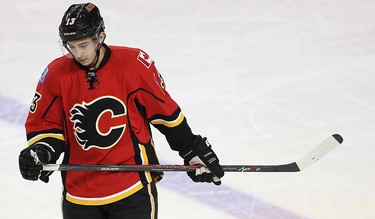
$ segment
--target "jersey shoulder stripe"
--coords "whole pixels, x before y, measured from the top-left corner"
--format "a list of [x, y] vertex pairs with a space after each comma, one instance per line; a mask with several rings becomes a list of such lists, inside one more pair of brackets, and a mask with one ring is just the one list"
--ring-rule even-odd
[[183, 121], [185, 117], [181, 111], [180, 112], [177, 118], [172, 120], [164, 119], [160, 118], [156, 119], [154, 119], [150, 122], [154, 125], [161, 125], [165, 126], [169, 128], [172, 128], [178, 126]]

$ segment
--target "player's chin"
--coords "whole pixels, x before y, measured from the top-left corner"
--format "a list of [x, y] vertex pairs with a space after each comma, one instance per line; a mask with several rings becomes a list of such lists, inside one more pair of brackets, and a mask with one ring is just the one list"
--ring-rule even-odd
[[77, 61], [83, 66], [89, 66], [90, 63], [88, 59], [78, 59]]
[[89, 65], [89, 63], [87, 62], [78, 62], [83, 66], [88, 67]]

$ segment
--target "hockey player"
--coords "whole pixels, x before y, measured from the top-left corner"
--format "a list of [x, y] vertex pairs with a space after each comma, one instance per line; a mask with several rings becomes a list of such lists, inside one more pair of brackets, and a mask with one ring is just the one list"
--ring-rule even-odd
[[[212, 182], [217, 185], [221, 183], [220, 179], [225, 174], [217, 157], [206, 138], [193, 134], [182, 111], [168, 93], [162, 77], [157, 70], [154, 62], [147, 53], [139, 49], [116, 46], [109, 46], [104, 43], [106, 37], [104, 23], [98, 8], [92, 3], [70, 5], [64, 15], [58, 30], [63, 46], [69, 53], [51, 62], [44, 71], [38, 83], [25, 126], [29, 146], [20, 152], [19, 159], [20, 172], [23, 178], [34, 181], [39, 179], [47, 183], [51, 172], [41, 171], [43, 164], [55, 163], [63, 152], [62, 164], [109, 164], [136, 165], [159, 164], [151, 134], [150, 125], [156, 127], [166, 138], [172, 150], [177, 151], [186, 164], [199, 164], [204, 166], [196, 171], [187, 173], [194, 182]], [[147, 172], [65, 171], [61, 174], [64, 187], [62, 209], [64, 219], [93, 219], [116, 218], [146, 219], [157, 218], [157, 191], [154, 184], [162, 178], [162, 173]]]

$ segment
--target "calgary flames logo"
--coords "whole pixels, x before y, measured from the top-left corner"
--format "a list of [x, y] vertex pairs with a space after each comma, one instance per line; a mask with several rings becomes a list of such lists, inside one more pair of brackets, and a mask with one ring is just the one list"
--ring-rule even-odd
[[89, 103], [75, 104], [70, 111], [71, 116], [70, 121], [74, 123], [74, 134], [78, 143], [84, 150], [88, 150], [93, 147], [101, 149], [106, 149], [114, 146], [121, 138], [125, 130], [127, 121], [126, 113], [127, 113], [125, 104], [120, 100], [112, 96], [106, 96], [96, 99]]

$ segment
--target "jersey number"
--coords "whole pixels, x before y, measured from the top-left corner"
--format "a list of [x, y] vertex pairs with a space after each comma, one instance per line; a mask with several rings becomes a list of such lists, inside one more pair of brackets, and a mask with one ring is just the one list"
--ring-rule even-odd
[[34, 96], [30, 107], [30, 111], [31, 113], [35, 113], [36, 110], [38, 105], [38, 101], [41, 99], [41, 95], [40, 94], [36, 92]]

